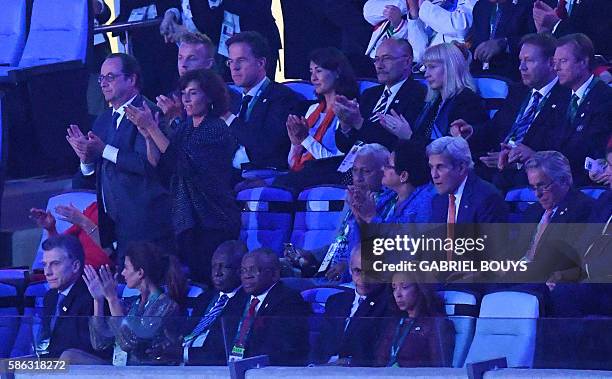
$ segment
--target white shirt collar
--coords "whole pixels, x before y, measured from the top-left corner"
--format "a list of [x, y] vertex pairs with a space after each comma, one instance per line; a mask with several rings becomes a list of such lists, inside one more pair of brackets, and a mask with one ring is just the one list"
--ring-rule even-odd
[[580, 101], [582, 101], [586, 91], [591, 82], [594, 80], [594, 75], [591, 75], [588, 80], [575, 91], [572, 91], [572, 95], [574, 95], [574, 94], [578, 96]]
[[261, 88], [268, 79], [267, 76], [264, 76], [264, 78], [246, 93], [243, 93], [243, 97], [247, 95], [249, 95], [253, 97], [253, 99], [257, 95]]
[[116, 109], [113, 109], [113, 113], [115, 112], [119, 113], [120, 117], [121, 119], [125, 113], [125, 107], [130, 104], [132, 103], [132, 101], [139, 95], [135, 95], [125, 103]]
[[269, 292], [269, 291], [279, 282], [275, 283], [271, 286], [265, 291], [259, 295], [255, 296], [251, 295], [250, 301], [251, 301], [255, 298], [256, 298], [260, 301], [259, 302], [256, 307], [256, 313], [264, 302], [266, 300], [265, 299]]
[[391, 95], [388, 102], [390, 105], [391, 100], [393, 100], [399, 91], [402, 86], [406, 81], [409, 78], [406, 78], [391, 86], [390, 87], [386, 86], [385, 85], [385, 89], [387, 89], [391, 91]]
[[62, 291], [58, 292], [60, 293], [66, 297], [67, 297], [70, 291], [73, 287], [75, 283], [70, 284], [67, 288]]
[[532, 90], [532, 96], [535, 92], [539, 92], [542, 96], [542, 98], [546, 97], [548, 94], [557, 83], [558, 81], [558, 77], [555, 77], [555, 78], [539, 90], [533, 89]]
[[219, 298], [224, 295], [225, 295], [230, 299], [235, 296], [238, 291], [241, 287], [241, 286], [236, 287], [233, 291], [228, 293], [221, 291], [219, 291]]
[[457, 189], [454, 194], [456, 198], [457, 198], [461, 197], [465, 187], [468, 176], [466, 176], [460, 185]]

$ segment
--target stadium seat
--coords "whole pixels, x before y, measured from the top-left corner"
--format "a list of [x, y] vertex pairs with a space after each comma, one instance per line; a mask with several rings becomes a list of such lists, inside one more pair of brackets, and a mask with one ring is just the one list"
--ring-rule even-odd
[[[61, 220], [55, 211], [55, 208], [59, 205], [68, 205], [72, 204], [77, 208], [82, 211], [92, 203], [96, 201], [96, 195], [94, 192], [76, 191], [59, 194], [50, 198], [49, 198], [46, 209], [50, 211], [52, 215], [56, 218], [56, 228], [58, 233], [62, 233], [72, 225], [69, 222]], [[40, 242], [37, 251], [35, 259], [32, 265], [32, 269], [42, 269], [42, 243], [48, 236], [47, 232], [43, 229]]]
[[323, 314], [325, 311], [325, 306], [327, 299], [331, 296], [344, 291], [348, 291], [348, 289], [341, 287], [319, 287], [305, 290], [301, 292], [302, 297], [307, 303], [311, 304], [312, 309], [314, 314]]
[[25, 42], [26, 32], [26, 0], [4, 0], [2, 3], [2, 15], [0, 18], [0, 66], [16, 66], [22, 54]]
[[362, 94], [366, 89], [379, 85], [379, 83], [374, 79], [363, 79], [358, 81], [360, 90], [360, 94]]
[[303, 96], [308, 100], [316, 100], [316, 97], [313, 85], [308, 81], [289, 81], [282, 83], [291, 89], [295, 92]]
[[485, 295], [482, 300], [479, 317], [476, 323], [475, 335], [466, 359], [466, 363], [473, 363], [486, 360], [505, 357], [508, 363], [508, 367], [532, 367], [534, 358], [537, 322], [539, 315], [539, 302], [537, 297], [528, 293], [508, 291], [503, 291]]
[[30, 283], [26, 288], [24, 295], [24, 313], [15, 342], [10, 355], [11, 357], [15, 357], [27, 355], [34, 353], [34, 335], [37, 334], [37, 330], [40, 326], [34, 321], [42, 315], [43, 301], [45, 294], [49, 289], [47, 281]]
[[507, 97], [509, 84], [506, 79], [499, 77], [476, 77], [474, 78], [478, 91], [483, 99], [485, 100], [485, 104], [490, 113], [490, 117], [492, 118], [496, 112], [503, 104], [503, 100]]
[[463, 367], [468, 351], [474, 335], [476, 322], [476, 317], [478, 313], [477, 302], [476, 296], [470, 293], [459, 291], [438, 291], [438, 294], [444, 299], [445, 310], [448, 317], [453, 323], [455, 330], [455, 344], [452, 363], [452, 367]]
[[229, 90], [232, 92], [236, 93], [239, 96], [241, 96], [242, 92], [242, 88], [233, 83], [228, 83], [227, 85]]
[[17, 296], [17, 288], [11, 285], [0, 283], [0, 342], [0, 358], [8, 358], [10, 354], [16, 337], [18, 332], [20, 319], [18, 309], [17, 307], [19, 303]]
[[319, 186], [306, 189], [299, 194], [291, 238], [291, 242], [297, 247], [309, 250], [316, 249], [331, 244], [336, 236], [339, 227], [342, 221], [344, 202], [346, 195], [346, 191], [344, 187], [336, 186]]
[[527, 207], [536, 202], [537, 202], [537, 198], [534, 192], [528, 187], [523, 187], [525, 188], [520, 188], [509, 190], [506, 195], [505, 199], [510, 209], [510, 213], [509, 222], [519, 222], [521, 218], [522, 213], [527, 209]]
[[606, 188], [600, 187], [583, 187], [579, 189], [586, 195], [587, 195], [596, 200], [597, 199], [606, 191]]
[[249, 251], [260, 247], [268, 247], [280, 254], [283, 248], [283, 243], [289, 241], [292, 223], [293, 213], [293, 197], [291, 192], [283, 189], [271, 187], [259, 187], [241, 191], [237, 195], [237, 199], [241, 205], [242, 209], [241, 220], [241, 239], [246, 243]]

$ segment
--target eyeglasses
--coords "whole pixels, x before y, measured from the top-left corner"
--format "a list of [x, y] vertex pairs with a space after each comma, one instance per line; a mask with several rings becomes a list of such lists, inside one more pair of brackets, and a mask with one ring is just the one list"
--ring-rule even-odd
[[229, 59], [225, 62], [226, 66], [230, 67], [232, 66], [236, 66], [236, 65], [240, 66], [248, 62], [249, 60], [249, 58], [239, 58], [235, 60]]
[[535, 186], [530, 186], [530, 187], [532, 191], [537, 193], [540, 192], [549, 192], [551, 189], [554, 183], [554, 181], [552, 181], [547, 184], [539, 184]]
[[106, 75], [102, 75], [98, 76], [97, 81], [100, 85], [105, 80], [110, 83], [112, 82], [118, 77], [122, 75], [127, 75], [123, 73], [116, 74], [112, 73], [110, 73]]
[[239, 270], [239, 274], [242, 275], [251, 275], [256, 276], [267, 270], [268, 270], [272, 269], [268, 267], [269, 268], [248, 267], [250, 268], [242, 268]]
[[375, 64], [381, 63], [385, 65], [395, 60], [402, 58], [409, 57], [406, 55], [401, 55], [396, 57], [388, 55], [385, 55], [381, 57], [376, 57], [371, 59], [372, 63]]
[[396, 166], [388, 164], [386, 164], [382, 167], [385, 169], [391, 170], [395, 170]]

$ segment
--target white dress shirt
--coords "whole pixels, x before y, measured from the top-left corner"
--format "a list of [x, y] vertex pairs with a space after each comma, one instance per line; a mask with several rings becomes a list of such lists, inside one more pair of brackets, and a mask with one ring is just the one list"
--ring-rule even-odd
[[[455, 192], [454, 194], [455, 198], [455, 218], [454, 223], [456, 223], [460, 210], [460, 205], [465, 185], [467, 180], [467, 175], [466, 178], [463, 180], [461, 184]], [[447, 223], [450, 223], [450, 220], [448, 219], [449, 215], [447, 213]], [[450, 197], [449, 200], [450, 202]]]

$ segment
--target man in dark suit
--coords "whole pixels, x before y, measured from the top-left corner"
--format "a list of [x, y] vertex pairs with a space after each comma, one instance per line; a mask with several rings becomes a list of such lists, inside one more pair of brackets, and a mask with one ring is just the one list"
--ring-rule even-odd
[[454, 239], [458, 237], [475, 238], [488, 238], [484, 252], [475, 251], [459, 254], [457, 250], [446, 250], [446, 256], [439, 258], [449, 260], [469, 260], [480, 261], [502, 256], [501, 245], [504, 241], [505, 233], [499, 225], [493, 225], [507, 222], [508, 211], [504, 200], [493, 185], [479, 178], [473, 171], [473, 163], [467, 142], [462, 137], [443, 137], [434, 141], [427, 147], [426, 152], [429, 162], [432, 180], [437, 192], [432, 201], [432, 214], [431, 223], [446, 224], [446, 238]]
[[375, 283], [365, 280], [362, 265], [361, 250], [359, 245], [352, 250], [350, 261], [350, 273], [356, 290], [342, 292], [331, 296], [327, 300], [318, 343], [314, 348], [314, 360], [316, 364], [335, 363], [341, 365], [372, 366], [375, 361], [375, 349], [381, 329], [384, 324], [380, 318], [388, 316], [388, 305], [391, 298], [388, 287], [381, 283]]
[[[93, 315], [93, 300], [84, 282], [81, 278], [84, 266], [84, 253], [79, 241], [75, 237], [67, 235], [58, 235], [49, 238], [42, 243], [44, 274], [50, 289], [45, 295], [43, 302], [44, 306], [43, 313], [44, 317], [43, 336], [48, 340], [49, 344], [47, 349], [49, 358], [58, 358], [66, 351], [70, 349], [78, 349], [89, 353], [95, 354], [90, 342], [88, 321], [87, 317]], [[40, 346], [42, 341], [35, 341]]]
[[560, 84], [571, 89], [572, 93], [568, 108], [566, 121], [562, 139], [560, 151], [569, 159], [575, 184], [579, 186], [588, 185], [590, 181], [584, 168], [585, 158], [590, 157], [594, 159], [605, 155], [606, 144], [612, 133], [612, 89], [593, 75], [591, 71], [593, 63], [593, 44], [585, 34], [570, 34], [559, 39], [555, 53], [555, 69], [559, 78]]
[[402, 130], [383, 127], [379, 120], [379, 114], [396, 113], [402, 115], [412, 126], [423, 107], [425, 94], [425, 87], [410, 77], [413, 58], [412, 46], [405, 40], [399, 40], [390, 38], [381, 43], [376, 52], [375, 67], [380, 85], [364, 91], [359, 103], [347, 99], [341, 96], [337, 97], [335, 108], [336, 114], [340, 120], [340, 126], [336, 132], [336, 144], [341, 151], [347, 153], [357, 140], [367, 143], [378, 143], [392, 150], [398, 139], [410, 139]]
[[[476, 170], [489, 178], [500, 188], [506, 189], [527, 184], [526, 175], [518, 169], [537, 151], [560, 149], [560, 126], [563, 124], [571, 91], [558, 83], [553, 61], [556, 44], [555, 38], [545, 34], [528, 34], [521, 40], [519, 57], [522, 86], [511, 86], [504, 104], [491, 121], [481, 125], [471, 126], [461, 119], [454, 123], [451, 129], [452, 135], [461, 135], [467, 138], [471, 146], [481, 146], [491, 150], [484, 155], [485, 151], [473, 152], [478, 155], [483, 165]], [[500, 144], [502, 148], [498, 151]]]
[[[300, 97], [294, 92], [285, 86], [275, 82], [266, 76], [266, 70], [268, 51], [268, 45], [264, 38], [257, 32], [242, 32], [230, 38], [227, 42], [229, 53], [229, 58], [228, 62], [233, 80], [236, 85], [242, 88], [242, 98], [240, 103], [233, 104], [232, 110], [233, 114], [226, 115], [225, 120], [236, 137], [241, 147], [238, 152], [242, 158], [235, 157], [235, 164], [250, 162], [251, 166], [255, 168], [273, 167], [279, 169], [287, 169], [287, 158], [290, 147], [286, 126], [286, 120], [292, 109], [298, 104]], [[246, 161], [244, 157], [243, 150], [246, 154]]]
[[245, 306], [234, 315], [240, 318], [230, 354], [229, 361], [261, 355], [268, 355], [272, 365], [297, 366], [306, 364], [309, 349], [308, 334], [308, 317], [311, 313], [309, 305], [303, 300], [299, 292], [285, 286], [280, 280], [280, 265], [277, 253], [267, 248], [261, 248], [248, 253], [243, 257], [240, 272], [241, 281], [244, 290], [249, 297]]
[[487, 1], [478, 1], [473, 8], [473, 23], [470, 31], [472, 36], [472, 51], [474, 58], [470, 72], [477, 74], [491, 74], [504, 76], [516, 80], [519, 73], [516, 69], [518, 65], [517, 57], [520, 48], [519, 41], [526, 34], [536, 32], [532, 14], [533, 0], [520, 0], [516, 2], [509, 0], [489, 0]]
[[155, 170], [147, 160], [147, 149], [145, 139], [126, 115], [125, 107], [142, 107], [145, 102], [151, 108], [156, 107], [140, 94], [141, 77], [138, 62], [131, 56], [124, 54], [111, 54], [103, 63], [99, 80], [105, 99], [113, 106], [97, 118], [92, 130], [84, 136], [76, 125], [70, 125], [67, 138], [81, 162], [81, 172], [86, 176], [96, 173], [97, 187], [97, 202], [102, 205], [99, 209], [99, 224], [102, 247], [112, 247], [113, 240], [117, 242], [118, 262], [121, 266], [128, 242], [138, 240], [153, 241], [171, 249], [172, 233], [170, 219], [170, 207], [168, 191], [162, 185]]
[[612, 38], [612, 24], [609, 22], [612, 17], [612, 2], [605, 0], [537, 0], [534, 2], [533, 13], [534, 21], [538, 32], [548, 32], [553, 34], [557, 38], [574, 33], [583, 33], [591, 39], [595, 47], [595, 52], [604, 56], [605, 58], [610, 59], [612, 55], [612, 49], [609, 42]]

